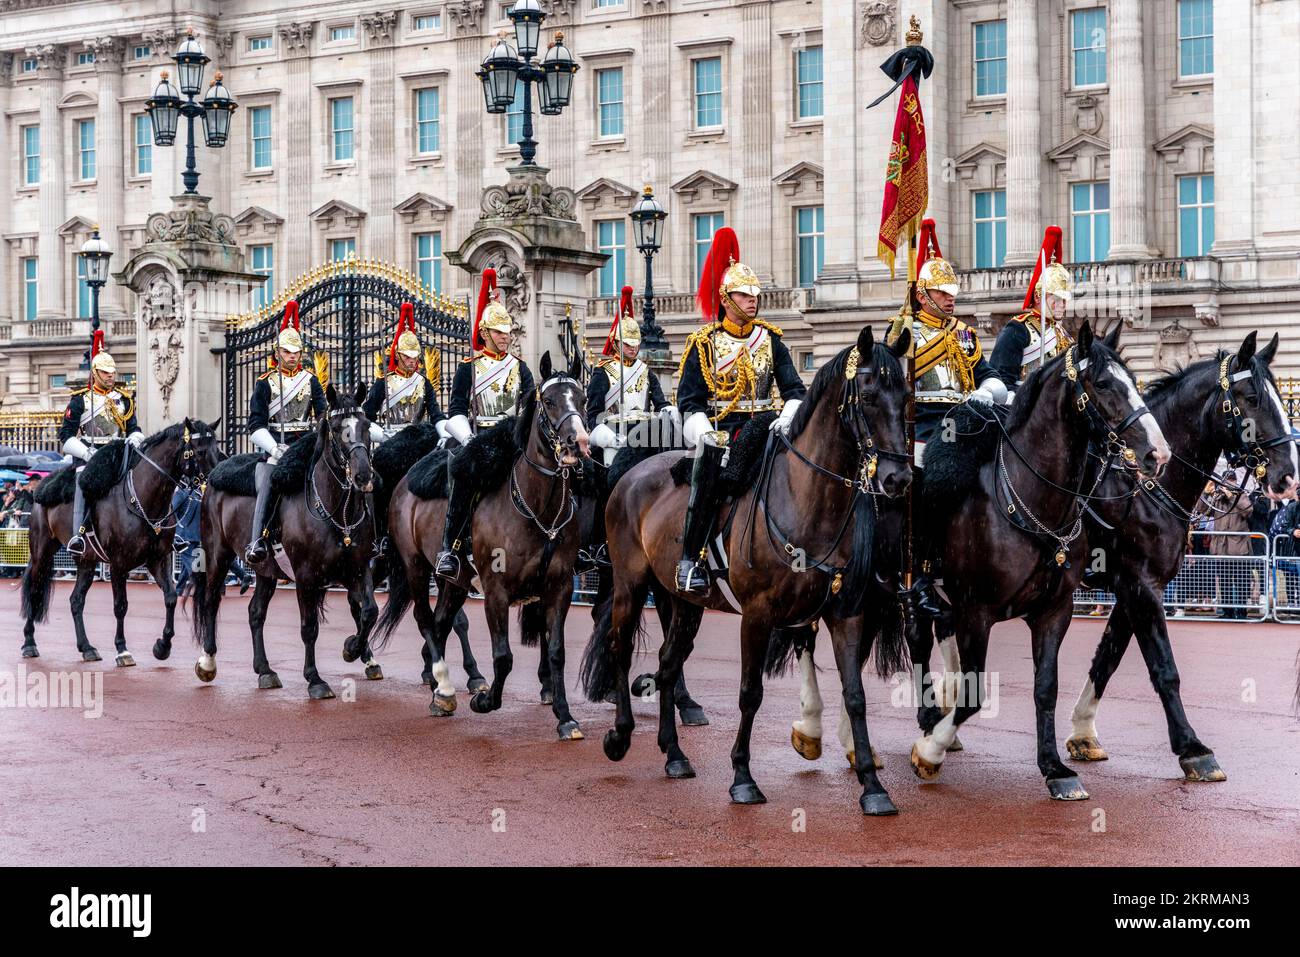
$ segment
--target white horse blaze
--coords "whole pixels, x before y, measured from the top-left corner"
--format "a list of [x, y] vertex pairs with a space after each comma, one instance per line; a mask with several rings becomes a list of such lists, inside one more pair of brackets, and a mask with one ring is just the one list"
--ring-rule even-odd
[[1099, 705], [1099, 699], [1096, 694], [1093, 682], [1090, 677], [1086, 682], [1074, 707], [1072, 714], [1073, 737], [1081, 737], [1097, 738], [1095, 719]]
[[[1144, 430], [1148, 442], [1156, 454], [1157, 462], [1161, 465], [1167, 464], [1171, 457], [1170, 448], [1158, 424], [1150, 412], [1142, 415], [1138, 420]], [[1136, 410], [1142, 407], [1143, 403], [1134, 382], [1127, 372], [1116, 363], [1110, 363], [1110, 370], [1113, 376], [1123, 383], [1131, 409]]]
[[[1290, 421], [1278, 392], [1274, 385], [1270, 382], [1267, 387], [1268, 394], [1278, 413], [1280, 421], [1285, 428]], [[1296, 481], [1300, 479], [1300, 462], [1298, 458], [1296, 442], [1288, 443], [1291, 466], [1291, 476], [1293, 480], [1291, 488], [1295, 487]]]

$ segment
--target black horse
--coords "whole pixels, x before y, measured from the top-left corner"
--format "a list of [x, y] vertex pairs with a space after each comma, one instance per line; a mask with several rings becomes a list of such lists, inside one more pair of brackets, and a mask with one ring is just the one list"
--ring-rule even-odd
[[[178, 518], [171, 505], [177, 486], [199, 487], [221, 458], [216, 436], [217, 425], [187, 418], [145, 439], [138, 449], [126, 441], [113, 442], [97, 451], [82, 473], [83, 488], [88, 491], [91, 536], [87, 550], [77, 559], [77, 576], [70, 600], [78, 649], [85, 661], [100, 661], [100, 654], [88, 639], [83, 618], [86, 597], [100, 563], [109, 564], [114, 599], [116, 663], [120, 668], [136, 664], [125, 641], [124, 624], [128, 606], [126, 585], [130, 571], [144, 565], [164, 593], [166, 616], [162, 635], [152, 648], [156, 658], [163, 661], [170, 655], [177, 593], [172, 575], [173, 545]], [[36, 623], [47, 619], [54, 558], [61, 545], [71, 535], [72, 483], [78, 480], [74, 468], [50, 475], [37, 492], [29, 523], [30, 561], [22, 578], [22, 613], [25, 619], [22, 657], [39, 657], [34, 635]]]
[[[360, 407], [363, 385], [352, 398], [339, 396], [332, 385], [327, 388], [329, 411], [318, 423], [309, 460], [305, 466], [302, 490], [285, 493], [280, 499], [280, 542], [291, 566], [301, 618], [301, 634], [305, 649], [303, 672], [311, 699], [332, 698], [333, 691], [316, 670], [315, 645], [329, 585], [337, 583], [347, 587], [349, 605], [359, 630], [347, 643], [366, 665], [368, 677], [382, 677], [369, 652], [368, 636], [377, 616], [370, 563], [376, 528], [366, 500], [373, 488], [368, 421]], [[226, 574], [233, 560], [251, 536], [252, 500], [247, 496], [211, 488], [204, 497], [200, 533], [205, 569], [195, 571], [194, 635], [203, 652], [194, 668], [201, 681], [212, 681], [216, 674], [216, 625]], [[282, 572], [273, 553], [252, 568], [258, 579], [248, 610], [259, 689], [279, 688], [282, 684], [266, 658], [263, 635], [266, 612]]]
[[1103, 549], [1105, 568], [1087, 576], [1086, 583], [1112, 591], [1117, 598], [1072, 717], [1073, 733], [1066, 742], [1067, 752], [1078, 761], [1096, 761], [1108, 758], [1098, 739], [1095, 723], [1099, 702], [1132, 637], [1136, 638], [1166, 715], [1171, 746], [1188, 781], [1221, 781], [1227, 778], [1210, 748], [1198, 739], [1185, 713], [1162, 601], [1164, 589], [1182, 566], [1191, 514], [1222, 453], [1231, 465], [1246, 465], [1270, 497], [1292, 496], [1300, 471], [1289, 422], [1269, 366], [1278, 351], [1278, 335], [1256, 352], [1256, 332], [1250, 332], [1236, 353], [1223, 352], [1150, 384], [1144, 396], [1173, 453], [1166, 476], [1137, 480], [1137, 494], [1118, 498], [1133, 488], [1134, 478], [1124, 470], [1112, 470], [1097, 491], [1103, 497], [1086, 520], [1090, 547]]
[[[971, 410], [956, 418], [962, 433], [983, 422], [978, 435], [952, 442], [931, 442], [926, 447], [927, 511], [933, 513], [946, 501], [952, 510], [942, 520], [948, 531], [942, 549], [944, 586], [953, 606], [957, 646], [965, 673], [956, 706], [945, 714], [936, 706], [923, 707], [922, 736], [912, 748], [912, 766], [922, 780], [936, 777], [959, 725], [981, 709], [989, 633], [994, 622], [1024, 616], [1032, 632], [1038, 764], [1053, 799], [1078, 800], [1088, 798], [1076, 774], [1061, 761], [1055, 738], [1058, 651], [1073, 613], [1073, 594], [1084, 574], [1088, 543], [1081, 512], [1112, 461], [1155, 478], [1170, 456], [1167, 443], [1140, 397], [1130, 372], [1116, 351], [1119, 325], [1108, 342], [1097, 341], [1085, 320], [1075, 344], [1027, 378], [1018, 391], [1005, 426], [993, 415], [983, 418]], [[952, 460], [975, 453], [968, 481], [934, 489], [939, 472], [957, 476]], [[1101, 449], [1101, 461], [1091, 450]]]

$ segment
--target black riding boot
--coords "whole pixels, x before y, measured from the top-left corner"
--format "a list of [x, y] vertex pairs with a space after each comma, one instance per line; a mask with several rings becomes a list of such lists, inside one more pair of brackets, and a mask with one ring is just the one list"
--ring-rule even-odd
[[251, 565], [265, 560], [268, 556], [267, 536], [269, 531], [267, 527], [268, 515], [271, 497], [271, 480], [273, 465], [269, 462], [258, 462], [255, 468], [256, 501], [251, 529], [252, 539], [246, 549], [245, 560]]
[[449, 498], [444, 527], [443, 547], [438, 556], [435, 571], [437, 577], [453, 581], [457, 580], [460, 574], [461, 553], [473, 554], [470, 536], [470, 521], [473, 510], [473, 492], [465, 482], [454, 482], [449, 477]]
[[71, 528], [72, 533], [65, 547], [70, 554], [77, 556], [84, 554], [87, 545], [84, 538], [86, 505], [79, 479], [84, 467], [77, 468], [74, 483], [74, 498]]
[[710, 433], [700, 438], [692, 471], [691, 488], [683, 532], [683, 556], [678, 565], [676, 585], [679, 591], [700, 596], [708, 595], [711, 587], [711, 578], [706, 561], [706, 548], [719, 498], [718, 479], [722, 459], [726, 451], [725, 446], [716, 444]]

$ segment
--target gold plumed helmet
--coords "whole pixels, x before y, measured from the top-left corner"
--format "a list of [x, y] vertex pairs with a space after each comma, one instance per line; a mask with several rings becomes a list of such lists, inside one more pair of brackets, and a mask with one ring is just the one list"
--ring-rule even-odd
[[422, 355], [420, 342], [417, 336], [409, 330], [402, 332], [397, 341], [397, 352], [402, 355], [413, 358], [418, 358]]
[[614, 355], [616, 351], [616, 343], [621, 340], [624, 345], [639, 345], [642, 338], [640, 326], [633, 315], [633, 288], [625, 285], [621, 291], [618, 315], [608, 334], [604, 351], [604, 355]]
[[1052, 262], [1045, 268], [1036, 288], [1036, 292], [1057, 297], [1066, 302], [1070, 301], [1072, 297], [1072, 286], [1071, 275], [1068, 269], [1058, 262]]
[[918, 290], [936, 289], [954, 296], [958, 294], [960, 286], [952, 265], [942, 258], [933, 257], [926, 260], [919, 271], [916, 286]]
[[92, 359], [91, 366], [93, 370], [108, 373], [116, 373], [116, 368], [113, 357], [106, 351], [101, 350]]
[[740, 262], [732, 262], [724, 273], [720, 287], [720, 292], [727, 296], [735, 292], [741, 292], [756, 296], [760, 295], [761, 287], [758, 277], [750, 267]]
[[291, 327], [281, 330], [277, 339], [277, 346], [288, 351], [297, 353], [303, 351], [303, 341], [298, 330]]
[[512, 329], [511, 317], [505, 306], [498, 300], [492, 300], [484, 309], [480, 323], [480, 328], [508, 332]]

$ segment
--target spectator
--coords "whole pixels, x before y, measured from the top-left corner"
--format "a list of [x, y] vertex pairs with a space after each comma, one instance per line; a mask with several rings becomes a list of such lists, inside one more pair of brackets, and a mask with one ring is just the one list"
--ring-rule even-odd
[[[1215, 557], [1212, 563], [1217, 573], [1219, 602], [1222, 606], [1215, 617], [1230, 619], [1244, 619], [1246, 615], [1246, 603], [1248, 591], [1244, 564], [1237, 559], [1251, 554], [1251, 544], [1247, 535], [1253, 507], [1246, 492], [1221, 487], [1212, 498], [1212, 506], [1217, 514], [1214, 527], [1217, 534], [1210, 537], [1209, 552]], [[1239, 485], [1244, 477], [1236, 470], [1226, 473], [1225, 480], [1232, 485]]]
[[1296, 551], [1296, 539], [1300, 537], [1300, 503], [1291, 499], [1273, 513], [1273, 519], [1269, 529], [1269, 535], [1273, 539], [1276, 559], [1275, 564], [1281, 580], [1281, 602], [1294, 601], [1297, 595], [1292, 589], [1292, 583], [1300, 572], [1300, 562], [1295, 559]]

